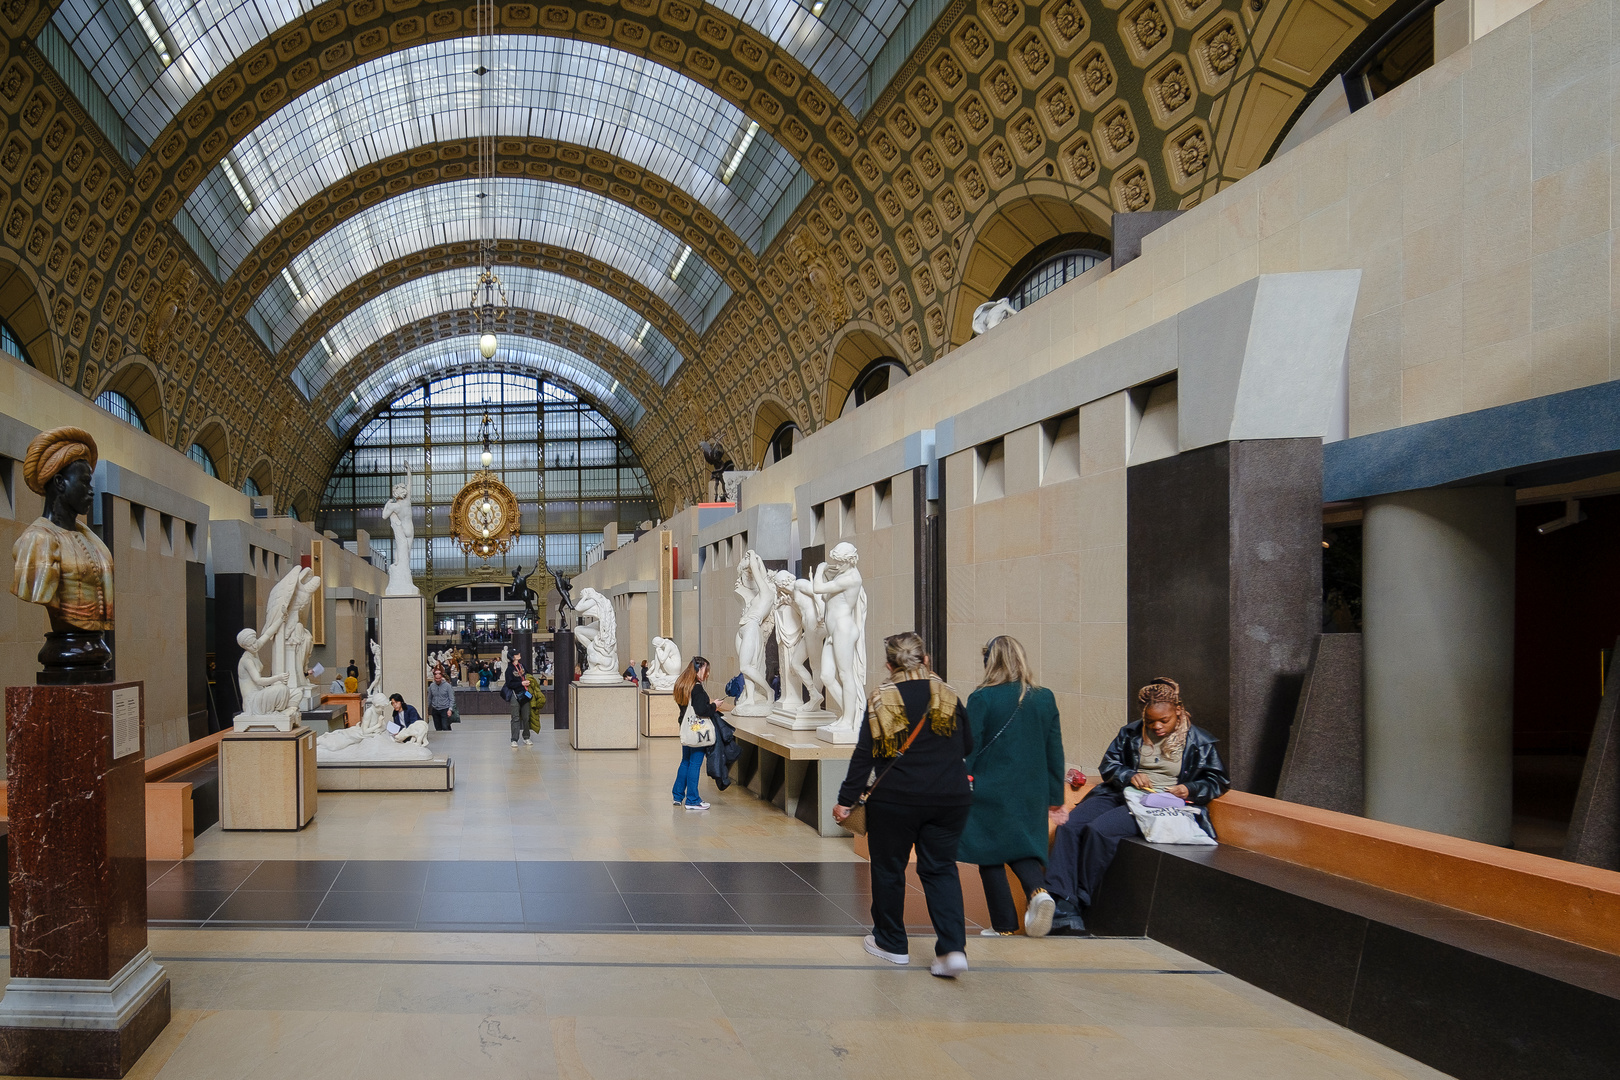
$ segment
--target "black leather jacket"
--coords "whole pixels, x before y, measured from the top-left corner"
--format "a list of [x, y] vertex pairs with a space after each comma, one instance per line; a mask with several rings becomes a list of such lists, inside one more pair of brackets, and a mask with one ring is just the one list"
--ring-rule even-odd
[[[1231, 785], [1217, 750], [1217, 740], [1207, 732], [1195, 725], [1190, 728], [1183, 753], [1179, 782], [1188, 788], [1192, 803], [1202, 806], [1224, 794]], [[1130, 778], [1139, 771], [1143, 723], [1139, 720], [1122, 727], [1103, 756], [1099, 769], [1103, 781], [1118, 789], [1130, 786]]]

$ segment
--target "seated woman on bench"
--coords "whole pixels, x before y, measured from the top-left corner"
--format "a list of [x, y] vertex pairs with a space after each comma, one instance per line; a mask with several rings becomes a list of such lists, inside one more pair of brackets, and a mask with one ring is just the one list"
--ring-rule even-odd
[[1122, 839], [1140, 834], [1122, 793], [1126, 786], [1166, 793], [1202, 807], [1223, 794], [1231, 786], [1216, 748], [1216, 738], [1191, 723], [1190, 713], [1183, 707], [1179, 685], [1174, 680], [1159, 677], [1138, 692], [1143, 718], [1120, 729], [1100, 763], [1101, 784], [1076, 806], [1058, 830], [1050, 851], [1044, 887], [1057, 902], [1051, 933], [1086, 935], [1082, 911], [1095, 902], [1097, 891]]

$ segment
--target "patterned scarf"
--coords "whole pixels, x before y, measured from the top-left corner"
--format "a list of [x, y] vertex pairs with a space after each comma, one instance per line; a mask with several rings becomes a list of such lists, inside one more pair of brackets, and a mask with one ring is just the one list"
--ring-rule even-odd
[[[870, 696], [868, 705], [869, 721], [873, 737], [873, 757], [892, 758], [898, 755], [908, 736], [911, 727], [897, 683], [889, 682], [881, 685]], [[958, 697], [954, 689], [930, 672], [927, 677], [930, 683], [928, 717], [931, 729], [937, 735], [949, 737], [955, 733]]]

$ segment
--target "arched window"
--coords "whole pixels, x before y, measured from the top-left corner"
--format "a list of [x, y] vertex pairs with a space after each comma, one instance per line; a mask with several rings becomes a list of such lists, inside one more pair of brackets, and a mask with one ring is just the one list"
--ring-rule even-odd
[[1095, 250], [1075, 249], [1061, 252], [1044, 259], [1004, 293], [1015, 309], [1020, 310], [1102, 262], [1107, 256]]
[[0, 350], [18, 358], [31, 367], [36, 366], [21, 342], [20, 338], [9, 323], [0, 319]]
[[196, 463], [210, 476], [217, 478], [219, 474], [213, 458], [201, 444], [193, 442], [188, 449], [187, 456]]
[[850, 391], [850, 398], [855, 406], [860, 406], [881, 394], [908, 375], [907, 369], [897, 360], [885, 357], [873, 361], [866, 366], [857, 377]]
[[244, 481], [241, 488], [242, 492], [250, 497], [261, 497], [262, 493], [257, 483], [252, 477], [248, 477]]
[[124, 395], [115, 391], [109, 390], [104, 392], [95, 399], [95, 404], [134, 427], [144, 432], [150, 431], [131, 400]]
[[783, 459], [791, 455], [802, 434], [797, 424], [790, 420], [779, 425], [770, 438], [762, 464], [762, 467]]

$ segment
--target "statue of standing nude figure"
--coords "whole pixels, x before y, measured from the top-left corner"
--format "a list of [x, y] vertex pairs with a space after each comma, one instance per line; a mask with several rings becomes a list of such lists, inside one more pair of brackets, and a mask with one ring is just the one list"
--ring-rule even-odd
[[852, 544], [844, 542], [833, 547], [826, 562], [817, 567], [811, 581], [812, 592], [826, 600], [824, 617], [832, 656], [832, 672], [822, 671], [829, 700], [839, 716], [835, 722], [817, 730], [818, 737], [831, 743], [854, 743], [864, 710], [867, 660], [865, 642], [867, 599], [861, 576], [857, 568], [858, 552]]
[[744, 552], [735, 590], [744, 603], [735, 642], [739, 668], [745, 684], [733, 712], [736, 716], [767, 716], [772, 710], [773, 693], [767, 681], [765, 643], [776, 627], [770, 620], [776, 600], [775, 584], [758, 553], [751, 549]]
[[775, 604], [773, 616], [777, 641], [782, 693], [770, 715], [770, 723], [796, 730], [814, 729], [829, 724], [835, 717], [821, 708], [822, 691], [811, 669], [809, 648], [813, 643], [818, 652], [821, 646], [820, 619], [813, 596], [807, 592], [809, 583], [797, 580], [786, 570], [774, 574]]

